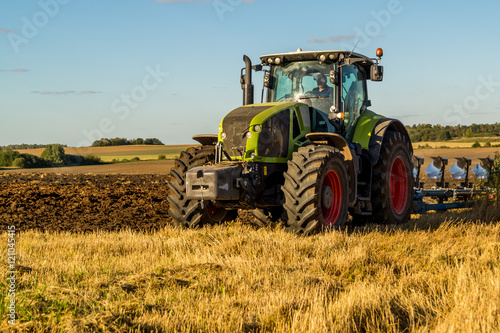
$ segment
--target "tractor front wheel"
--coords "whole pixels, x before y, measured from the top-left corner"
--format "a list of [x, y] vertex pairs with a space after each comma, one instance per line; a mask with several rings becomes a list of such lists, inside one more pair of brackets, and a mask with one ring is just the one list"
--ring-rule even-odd
[[283, 188], [285, 199], [284, 207], [288, 216], [288, 225], [290, 230], [296, 233], [306, 235], [324, 229], [339, 229], [345, 225], [347, 212], [349, 191], [348, 186], [348, 175], [343, 157], [335, 148], [328, 146], [318, 146], [311, 145], [301, 148], [294, 154], [292, 160], [288, 162], [288, 169], [285, 175], [285, 182]]
[[191, 147], [181, 153], [179, 159], [175, 159], [175, 165], [171, 171], [171, 181], [168, 183], [170, 191], [167, 199], [170, 205], [169, 210], [169, 214], [173, 219], [173, 224], [178, 227], [195, 228], [207, 224], [213, 224], [233, 220], [237, 217], [237, 210], [225, 210], [224, 208], [215, 206], [212, 202], [208, 201], [201, 204], [200, 200], [190, 200], [186, 198], [186, 174], [189, 169], [206, 164], [215, 160], [215, 146], [203, 146], [201, 147]]

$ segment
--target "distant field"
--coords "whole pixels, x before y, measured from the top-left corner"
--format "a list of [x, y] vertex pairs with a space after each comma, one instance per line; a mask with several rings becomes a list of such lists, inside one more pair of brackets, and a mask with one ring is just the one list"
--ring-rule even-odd
[[423, 149], [417, 149], [414, 151], [414, 155], [425, 158], [425, 164], [427, 165], [431, 161], [430, 157], [437, 156], [453, 159], [453, 163], [455, 162], [454, 158], [459, 157], [464, 157], [472, 159], [472, 163], [474, 164], [479, 162], [478, 158], [484, 158], [488, 157], [493, 158], [495, 157], [495, 152], [500, 152], [500, 147], [493, 147], [489, 148], [453, 148], [445, 149], [447, 148]]
[[154, 161], [145, 161], [122, 163], [114, 163], [97, 165], [75, 166], [44, 168], [28, 168], [24, 169], [10, 168], [0, 168], [0, 173], [21, 173], [26, 174], [39, 173], [62, 174], [125, 174], [129, 175], [134, 174], [169, 174], [174, 164], [174, 160], [158, 160]]
[[441, 147], [445, 146], [451, 148], [470, 148], [477, 140], [483, 147], [486, 142], [490, 142], [492, 145], [496, 145], [500, 144], [500, 137], [484, 137], [482, 138], [466, 138], [457, 140], [453, 140], [442, 142], [428, 142], [430, 141], [422, 142], [414, 142], [413, 144], [414, 148], [418, 148], [420, 146], [425, 147], [427, 146], [433, 148]]
[[[114, 159], [118, 160], [129, 159], [136, 157], [138, 157], [142, 160], [154, 160], [158, 159], [158, 155], [165, 155], [167, 159], [173, 159], [178, 156], [181, 151], [186, 149], [197, 144], [191, 145], [167, 145], [163, 146], [155, 145], [134, 145], [120, 146], [98, 147], [72, 148], [65, 148], [66, 154], [79, 155], [85, 155], [90, 154], [98, 156], [105, 162], [110, 162]], [[16, 150], [21, 153], [25, 153], [40, 156], [44, 149], [45, 148], [39, 148], [35, 149], [28, 149]]]

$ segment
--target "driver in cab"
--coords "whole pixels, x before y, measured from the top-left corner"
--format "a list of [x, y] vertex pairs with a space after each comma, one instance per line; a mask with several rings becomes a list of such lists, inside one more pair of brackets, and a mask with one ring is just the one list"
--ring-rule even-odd
[[316, 79], [317, 87], [312, 90], [311, 93], [315, 96], [322, 99], [323, 98], [333, 97], [333, 88], [327, 86], [327, 79], [325, 75], [321, 73], [313, 74], [315, 81]]

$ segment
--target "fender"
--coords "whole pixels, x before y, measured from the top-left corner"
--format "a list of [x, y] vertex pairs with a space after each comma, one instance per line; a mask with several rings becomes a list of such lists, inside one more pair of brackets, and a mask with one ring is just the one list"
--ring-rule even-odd
[[411, 140], [405, 127], [399, 120], [387, 118], [382, 118], [384, 119], [379, 120], [377, 124], [372, 132], [371, 138], [369, 144], [369, 153], [371, 157], [371, 164], [375, 165], [378, 161], [383, 141], [386, 131], [390, 129], [395, 132], [398, 132], [404, 135], [410, 145], [410, 154], [413, 155], [413, 150]]
[[209, 135], [196, 135], [191, 138], [196, 141], [205, 146], [206, 145], [216, 145], [218, 141], [218, 137], [217, 135], [213, 135], [207, 134]]
[[353, 137], [352, 142], [356, 142], [360, 144], [363, 149], [368, 150], [372, 166], [377, 163], [380, 153], [381, 147], [385, 133], [389, 129], [402, 133], [406, 138], [410, 144], [410, 153], [413, 153], [413, 149], [411, 146], [411, 141], [405, 127], [399, 120], [387, 118], [367, 109], [361, 116], [357, 122], [355, 131]]
[[349, 184], [349, 206], [353, 206], [356, 202], [357, 194], [357, 175], [359, 167], [358, 157], [353, 155], [346, 140], [341, 136], [337, 134], [324, 132], [315, 132], [306, 134], [307, 139], [314, 143], [323, 144], [327, 143], [328, 145], [338, 149], [344, 157], [344, 161], [348, 164]]

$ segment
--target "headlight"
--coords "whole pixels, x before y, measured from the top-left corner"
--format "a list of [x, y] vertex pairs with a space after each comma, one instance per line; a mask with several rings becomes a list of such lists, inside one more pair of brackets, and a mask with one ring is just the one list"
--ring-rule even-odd
[[246, 138], [249, 139], [252, 137], [252, 134], [249, 130], [246, 134]]
[[226, 138], [227, 137], [225, 132], [221, 133], [221, 137], [224, 141]]
[[261, 125], [255, 125], [254, 128], [255, 133], [256, 132], [260, 132], [262, 128]]

